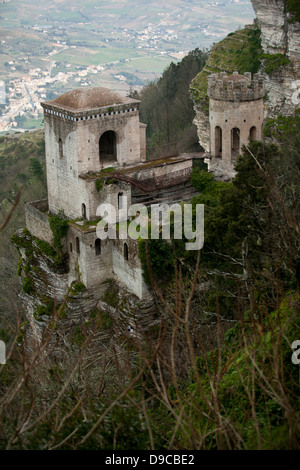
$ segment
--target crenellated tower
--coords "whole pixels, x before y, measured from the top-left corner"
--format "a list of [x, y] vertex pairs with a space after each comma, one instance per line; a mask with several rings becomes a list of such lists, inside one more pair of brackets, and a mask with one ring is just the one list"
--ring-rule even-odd
[[263, 98], [265, 94], [265, 89], [264, 78], [258, 74], [254, 74], [253, 79], [250, 71], [241, 76], [237, 71], [228, 76], [225, 71], [219, 74], [213, 74], [208, 77], [209, 112], [210, 132], [210, 152], [213, 157], [221, 157], [225, 164], [232, 164], [241, 150], [242, 145], [248, 143], [249, 139], [261, 140], [264, 115], [264, 109]]

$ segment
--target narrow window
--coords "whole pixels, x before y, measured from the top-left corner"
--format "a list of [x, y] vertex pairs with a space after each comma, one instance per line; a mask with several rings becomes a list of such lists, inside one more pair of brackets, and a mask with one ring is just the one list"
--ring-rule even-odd
[[232, 149], [231, 151], [232, 157], [237, 157], [240, 151], [240, 132], [239, 128], [233, 128], [231, 132], [231, 143]]
[[101, 254], [101, 239], [96, 239], [95, 244], [95, 255], [97, 256]]
[[63, 146], [62, 139], [59, 139], [59, 157], [62, 158], [63, 158]]
[[119, 193], [118, 194], [118, 207], [119, 211], [121, 209], [123, 209], [123, 193], [121, 192]]
[[70, 252], [73, 252], [73, 247], [71, 241], [70, 244]]
[[222, 154], [222, 131], [221, 127], [217, 126], [216, 125], [215, 132], [215, 156], [218, 156]]
[[80, 253], [80, 244], [79, 239], [80, 238], [76, 237], [76, 251], [79, 255]]
[[250, 139], [252, 140], [256, 140], [257, 138], [257, 134], [256, 127], [254, 126], [250, 128]]
[[127, 260], [128, 260], [128, 246], [125, 242], [124, 247], [124, 259]]
[[86, 206], [83, 202], [82, 207], [82, 218], [85, 219], [86, 219]]
[[102, 134], [99, 140], [99, 154], [100, 162], [103, 167], [113, 166], [114, 162], [118, 161], [117, 160], [117, 134], [113, 131], [107, 131]]

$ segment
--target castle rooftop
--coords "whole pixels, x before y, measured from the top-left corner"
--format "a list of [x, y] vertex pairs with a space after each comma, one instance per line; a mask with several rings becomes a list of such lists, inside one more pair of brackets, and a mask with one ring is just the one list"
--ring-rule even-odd
[[138, 103], [140, 101], [129, 98], [123, 97], [117, 93], [107, 88], [101, 87], [89, 87], [87, 88], [80, 88], [69, 91], [58, 97], [54, 100], [42, 102], [42, 106], [44, 107], [48, 106], [63, 109], [74, 112], [78, 111], [82, 111], [90, 109], [101, 108], [106, 106], [110, 106], [134, 103]]
[[229, 101], [249, 101], [263, 98], [265, 94], [265, 89], [264, 78], [258, 74], [254, 74], [252, 79], [251, 72], [246, 72], [243, 76], [236, 71], [229, 75], [224, 72], [212, 74], [208, 76], [208, 97], [216, 100]]

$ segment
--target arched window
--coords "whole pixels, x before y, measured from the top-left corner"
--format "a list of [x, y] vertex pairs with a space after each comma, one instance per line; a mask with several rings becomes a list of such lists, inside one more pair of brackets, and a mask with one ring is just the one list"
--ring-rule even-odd
[[128, 260], [128, 246], [125, 242], [124, 244], [124, 259], [127, 260]]
[[240, 150], [240, 130], [237, 128], [233, 128], [231, 132], [232, 153], [232, 157], [236, 157], [239, 154]]
[[118, 209], [123, 209], [123, 193], [121, 192], [119, 193], [118, 194]]
[[215, 155], [218, 156], [222, 154], [222, 131], [221, 127], [217, 126], [216, 125], [215, 132]]
[[82, 207], [82, 218], [85, 219], [86, 219], [86, 206], [83, 202]]
[[59, 138], [59, 157], [62, 158], [63, 158], [63, 145], [62, 140], [63, 139]]
[[117, 134], [113, 131], [106, 131], [101, 135], [99, 142], [99, 156], [101, 165], [105, 167], [111, 166], [113, 163], [117, 161]]
[[252, 140], [256, 140], [257, 136], [257, 130], [255, 126], [254, 126], [250, 128], [250, 139]]
[[97, 238], [95, 242], [95, 255], [97, 256], [101, 254], [101, 239]]
[[79, 239], [80, 238], [76, 237], [76, 251], [79, 255], [80, 253], [80, 244]]

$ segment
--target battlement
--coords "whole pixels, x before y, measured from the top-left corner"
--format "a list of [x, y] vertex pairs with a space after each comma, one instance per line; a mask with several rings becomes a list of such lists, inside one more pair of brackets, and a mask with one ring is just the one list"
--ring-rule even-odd
[[263, 98], [265, 94], [265, 87], [264, 78], [258, 74], [254, 74], [252, 79], [251, 72], [247, 72], [243, 75], [238, 74], [238, 72], [233, 72], [233, 74], [228, 76], [225, 71], [220, 73], [221, 74], [216, 73], [208, 76], [208, 97], [216, 100], [229, 101], [251, 101]]

